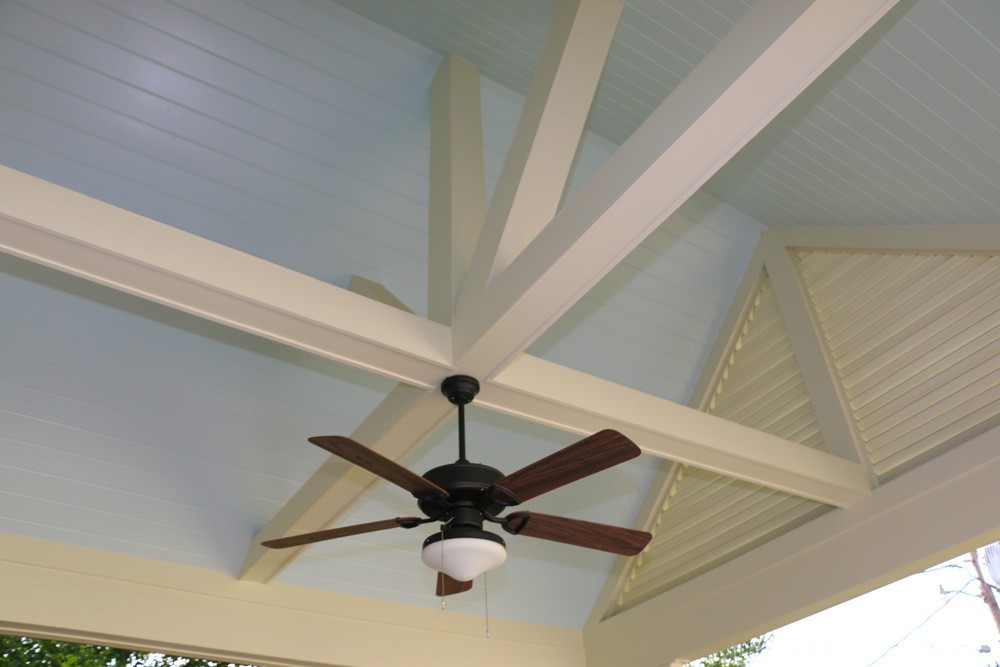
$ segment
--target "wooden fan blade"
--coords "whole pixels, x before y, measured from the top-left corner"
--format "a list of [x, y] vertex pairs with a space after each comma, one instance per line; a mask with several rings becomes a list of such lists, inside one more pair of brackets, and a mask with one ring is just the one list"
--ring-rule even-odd
[[459, 581], [439, 571], [437, 576], [436, 593], [437, 596], [445, 596], [459, 593], [472, 589], [473, 581]]
[[640, 455], [641, 451], [632, 441], [620, 433], [611, 429], [603, 430], [517, 471], [494, 483], [490, 490], [493, 500], [508, 506], [516, 505], [549, 491], [616, 465]]
[[313, 436], [308, 441], [389, 481], [417, 496], [432, 494], [449, 495], [445, 490], [369, 448], [349, 438], [342, 436]]
[[506, 517], [502, 525], [507, 532], [517, 535], [523, 535], [629, 556], [634, 556], [641, 552], [652, 538], [651, 533], [575, 519], [530, 512], [516, 512]]
[[419, 517], [403, 517], [354, 525], [339, 528], [329, 529], [269, 540], [261, 542], [262, 546], [270, 548], [288, 548], [348, 536], [384, 530], [398, 527], [411, 528], [423, 522]]

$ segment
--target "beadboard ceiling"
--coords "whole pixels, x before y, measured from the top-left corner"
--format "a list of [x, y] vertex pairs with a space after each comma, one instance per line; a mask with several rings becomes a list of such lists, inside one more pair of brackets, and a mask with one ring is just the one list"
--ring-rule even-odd
[[[600, 388], [635, 399], [634, 436], [646, 452], [636, 460], [537, 499], [529, 509], [653, 531], [653, 544], [634, 561], [528, 538], [510, 537], [508, 563], [488, 577], [490, 617], [577, 629], [609, 617], [608, 631], [688, 590], [684, 584], [796, 539], [800, 527], [835, 525], [849, 491], [814, 492], [818, 479], [779, 481], [780, 473], [758, 471], [753, 458], [773, 443], [749, 443], [746, 466], [676, 448], [677, 459], [657, 452], [670, 404], [686, 405], [808, 451], [818, 461], [845, 458], [876, 492], [997, 426], [1000, 213], [1000, 6], [971, 0], [901, 0], [675, 209], [636, 244], [555, 321], [546, 323], [525, 351], [531, 368], [514, 363], [469, 411], [470, 457], [509, 472], [575, 441], [585, 429], [558, 410], [599, 401]], [[420, 319], [428, 314], [429, 89], [442, 55], [453, 54], [480, 70], [486, 198], [493, 198], [558, 3], [554, 1], [378, 0], [82, 1], [0, 2], [0, 156], [7, 188], [28, 190], [37, 178], [133, 214], [346, 291], [355, 276], [380, 284]], [[237, 576], [251, 569], [257, 533], [278, 521], [303, 485], [349, 472], [305, 440], [309, 435], [363, 432], [401, 392], [384, 367], [289, 340], [120, 285], [15, 246], [1, 256], [3, 301], [0, 394], [0, 532]], [[559, 206], [563, 213], [639, 127], [748, 13], [753, 2], [626, 0]], [[420, 529], [369, 534], [312, 546], [266, 576], [274, 584], [434, 609], [433, 574], [419, 562]], [[455, 458], [455, 425], [444, 411], [414, 424], [404, 464], [420, 472]], [[409, 496], [381, 482], [342, 505], [335, 526], [413, 514]], [[486, 590], [478, 585], [447, 603], [452, 612], [483, 615]], [[784, 611], [689, 643], [705, 648], [793, 612]], [[545, 419], [491, 391], [552, 399]], [[350, 328], [365, 317], [337, 301], [331, 318]], [[549, 386], [520, 387], [520, 377], [551, 379]], [[268, 288], [247, 272], [246, 293]], [[294, 319], [301, 295], [291, 294], [288, 309]], [[439, 330], [426, 325], [428, 348]]]

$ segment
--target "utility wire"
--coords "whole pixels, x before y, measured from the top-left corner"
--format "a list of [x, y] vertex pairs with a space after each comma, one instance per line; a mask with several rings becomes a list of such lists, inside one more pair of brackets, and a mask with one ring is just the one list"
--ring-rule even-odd
[[893, 650], [899, 646], [904, 641], [915, 632], [924, 625], [962, 592], [971, 583], [977, 579], [971, 577], [961, 588], [953, 592], [949, 598], [917, 625], [908, 632], [900, 639], [883, 652], [879, 657], [866, 666], [871, 667], [880, 661]]

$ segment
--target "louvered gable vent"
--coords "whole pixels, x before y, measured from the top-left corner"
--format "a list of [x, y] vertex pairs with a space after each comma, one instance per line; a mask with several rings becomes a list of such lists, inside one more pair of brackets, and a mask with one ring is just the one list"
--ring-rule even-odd
[[[828, 506], [747, 482], [685, 466], [677, 474], [652, 530], [654, 537], [648, 548], [634, 560], [614, 611], [623, 610], [736, 557], [828, 510]], [[769, 279], [765, 274], [724, 366], [707, 408], [710, 413], [824, 451], [825, 445]]]

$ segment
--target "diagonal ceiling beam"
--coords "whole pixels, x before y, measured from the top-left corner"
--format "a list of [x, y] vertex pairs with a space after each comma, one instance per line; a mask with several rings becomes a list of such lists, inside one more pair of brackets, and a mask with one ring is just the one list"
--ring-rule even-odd
[[453, 329], [456, 363], [473, 367], [483, 376], [493, 376], [509, 359], [488, 364], [488, 352], [504, 346], [522, 351], [664, 220], [892, 6], [896, 0], [846, 0], [842, 2], [764, 0], [756, 4], [522, 252], [479, 298], [460, 298]]
[[556, 213], [611, 44], [622, 8], [618, 0], [562, 0], [558, 6], [488, 210], [483, 231], [476, 245], [470, 273], [463, 289], [465, 299], [477, 299], [491, 279], [510, 264]]

